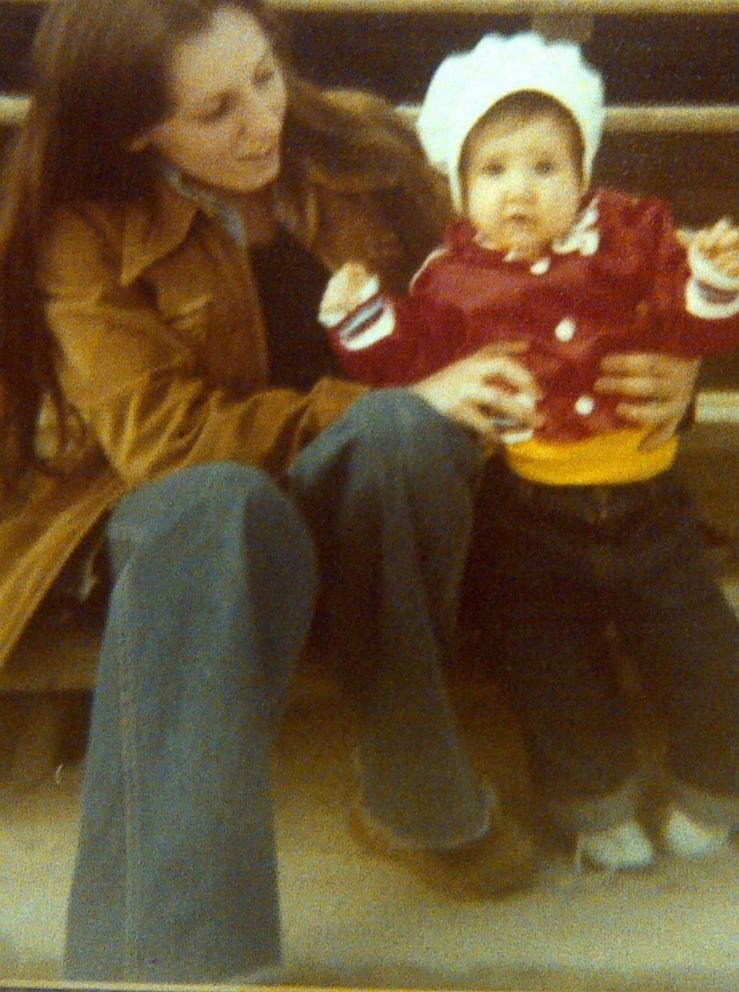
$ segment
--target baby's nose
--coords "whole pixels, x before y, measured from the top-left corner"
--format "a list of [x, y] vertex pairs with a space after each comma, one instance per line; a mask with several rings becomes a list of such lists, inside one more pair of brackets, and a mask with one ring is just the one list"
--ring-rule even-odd
[[509, 195], [525, 197], [529, 196], [531, 192], [531, 185], [530, 178], [524, 170], [512, 170], [509, 175], [508, 188]]

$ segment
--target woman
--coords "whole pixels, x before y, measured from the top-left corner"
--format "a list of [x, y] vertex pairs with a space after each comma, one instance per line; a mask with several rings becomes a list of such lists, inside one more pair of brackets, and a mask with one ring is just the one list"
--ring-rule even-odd
[[[279, 922], [267, 759], [291, 673], [310, 626], [319, 589], [341, 634], [347, 689], [361, 719], [357, 821], [365, 835], [382, 836], [404, 861], [461, 898], [487, 897], [520, 884], [531, 876], [531, 848], [508, 833], [490, 792], [477, 781], [457, 740], [441, 674], [451, 647], [475, 482], [498, 415], [533, 423], [536, 387], [509, 349], [481, 353], [409, 389], [370, 392], [336, 379], [313, 316], [327, 273], [350, 257], [360, 258], [391, 284], [402, 284], [437, 237], [446, 208], [412, 138], [389, 109], [367, 96], [327, 97], [291, 76], [273, 22], [254, 0], [56, 0], [37, 35], [35, 99], [10, 165], [2, 241], [5, 513], [0, 523], [0, 592], [12, 643], [75, 549], [89, 544], [104, 520], [114, 577], [88, 747], [79, 848], [69, 907], [66, 971], [69, 978], [139, 981], [190, 981], [252, 976], [279, 961]], [[625, 356], [602, 384], [657, 401], [631, 411], [667, 431], [682, 411], [695, 369]]]

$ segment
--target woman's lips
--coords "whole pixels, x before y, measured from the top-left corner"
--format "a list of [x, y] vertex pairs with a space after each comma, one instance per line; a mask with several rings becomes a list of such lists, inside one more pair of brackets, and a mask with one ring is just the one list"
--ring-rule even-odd
[[271, 146], [269, 149], [256, 151], [247, 152], [239, 156], [239, 161], [243, 162], [256, 163], [272, 159], [277, 154], [277, 146]]

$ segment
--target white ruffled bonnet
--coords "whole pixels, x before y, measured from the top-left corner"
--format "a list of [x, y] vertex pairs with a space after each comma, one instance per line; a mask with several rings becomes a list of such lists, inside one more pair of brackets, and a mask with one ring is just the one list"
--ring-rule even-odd
[[453, 203], [458, 210], [462, 207], [459, 169], [462, 147], [470, 131], [492, 106], [507, 96], [520, 91], [536, 91], [553, 98], [570, 112], [580, 129], [584, 144], [583, 174], [586, 181], [590, 179], [594, 157], [600, 140], [605, 114], [603, 84], [600, 75], [584, 61], [577, 45], [563, 41], [548, 42], [532, 31], [509, 36], [491, 34], [484, 36], [472, 50], [447, 57], [434, 74], [423, 102], [417, 123], [420, 140], [432, 166], [448, 176]]

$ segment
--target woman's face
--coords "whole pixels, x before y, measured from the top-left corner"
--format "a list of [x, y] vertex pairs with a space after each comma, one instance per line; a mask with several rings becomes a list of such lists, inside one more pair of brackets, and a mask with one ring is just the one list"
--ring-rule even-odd
[[236, 194], [249, 194], [262, 189], [276, 178], [280, 168], [282, 130], [287, 103], [285, 81], [267, 36], [256, 19], [244, 11], [224, 5], [214, 13], [210, 26], [202, 33], [183, 41], [174, 51], [169, 68], [174, 114], [131, 144], [134, 152], [151, 145], [184, 174], [210, 187]]

